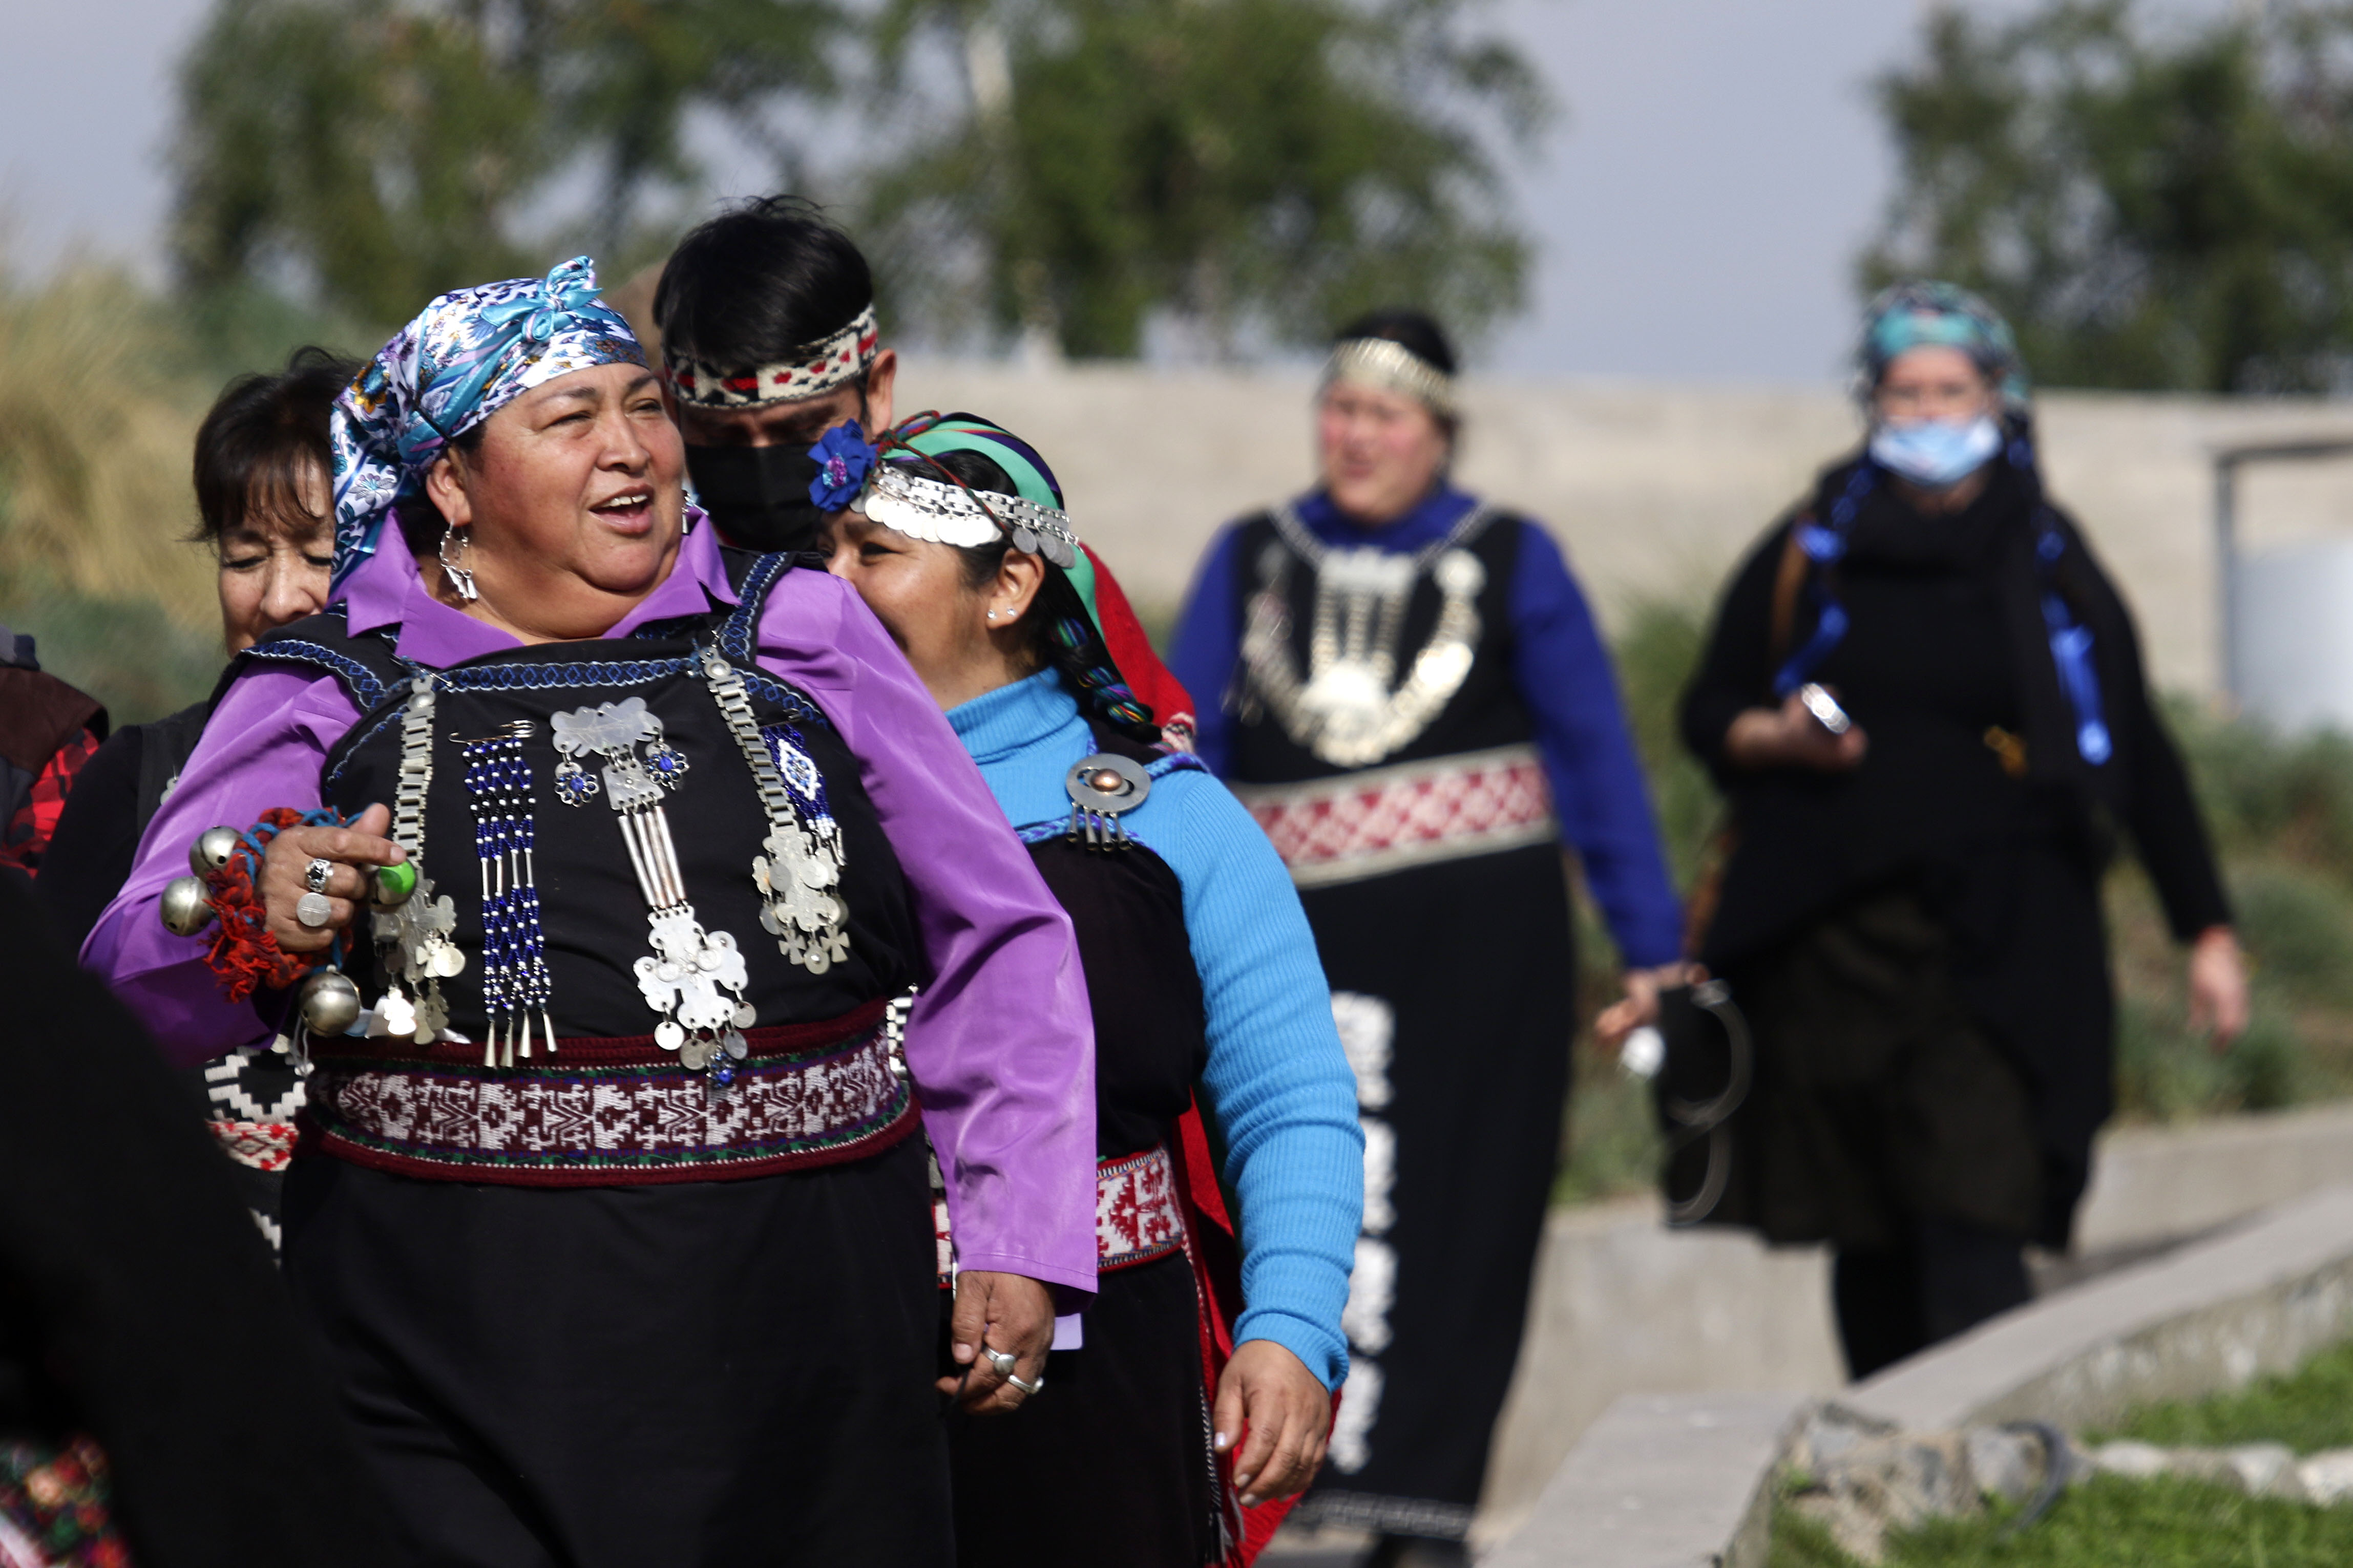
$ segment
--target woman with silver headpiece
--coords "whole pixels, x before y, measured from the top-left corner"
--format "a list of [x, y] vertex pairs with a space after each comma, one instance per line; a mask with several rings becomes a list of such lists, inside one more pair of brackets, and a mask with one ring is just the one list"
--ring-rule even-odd
[[1631, 970], [1615, 1028], [1639, 1022], [1680, 949], [1680, 921], [1605, 649], [1557, 548], [1542, 527], [1461, 490], [1449, 474], [1458, 429], [1453, 351], [1434, 323], [1416, 311], [1382, 311], [1341, 332], [1316, 405], [1321, 483], [1306, 495], [1231, 525], [1205, 560], [1176, 633], [1171, 668], [1205, 702], [1198, 750], [1247, 803], [1288, 863], [1315, 932], [1367, 1134], [1366, 1200], [1345, 1323], [1354, 1351], [1325, 1478], [1301, 1507], [1304, 1517], [1381, 1531], [1380, 1562], [1458, 1562], [1484, 1475], [1488, 1443], [1517, 1353], [1532, 1265], [1559, 1147], [1576, 990], [1563, 838], [1574, 848]]
[[[293, 989], [297, 1047], [314, 1071], [285, 1202], [285, 1268], [393, 1507], [406, 1562], [712, 1565], [777, 1559], [945, 1565], [954, 1551], [941, 1397], [1008, 1411], [1040, 1386], [1058, 1293], [1074, 1310], [1094, 1286], [1092, 1042], [1071, 929], [913, 670], [849, 587], [786, 556], [724, 552], [682, 493], [681, 441], [636, 342], [581, 257], [548, 274], [444, 294], [391, 342], [338, 401], [333, 419], [336, 580], [330, 606], [248, 648], [85, 955], [183, 1056], [211, 1055], [251, 1028], [242, 997]], [[944, 1347], [919, 1104], [962, 1252]]]
[[[1062, 496], [1042, 456], [1009, 432], [970, 415], [912, 419], [874, 448], [836, 435], [818, 455], [839, 468], [832, 570], [858, 586], [944, 710], [1076, 927], [1096, 1025], [1099, 1291], [1080, 1345], [1051, 1359], [1051, 1391], [1013, 1418], [952, 1427], [960, 1564], [1244, 1566], [1317, 1468], [1347, 1352], [1340, 1325], [1363, 1179], [1353, 1089], [1301, 906], [1262, 834], [1195, 757], [1171, 750], [1103, 635], [1101, 568], [1075, 540]], [[1222, 1138], [1218, 1156], [1193, 1101], [1197, 1079]], [[1060, 1500], [1040, 1509], [1030, 1481], [1052, 1476]], [[1220, 1176], [1239, 1200], [1240, 1247], [1225, 1209]]]
[[1697, 955], [1729, 989], [1754, 1033], [1754, 1085], [1730, 1123], [1729, 1178], [1705, 1218], [1754, 1227], [1773, 1242], [1831, 1243], [1836, 1311], [1849, 1369], [1857, 1378], [2027, 1300], [2024, 1245], [2064, 1247], [2088, 1177], [2093, 1135], [2113, 1107], [2113, 1010], [2100, 893], [2115, 824], [2128, 828], [2189, 959], [2192, 1011], [2225, 1043], [2246, 1021], [2246, 985], [2228, 908], [2182, 765], [2148, 695], [2131, 616], [2074, 522], [2045, 497], [2033, 444], [2027, 382], [2008, 326], [1983, 300], [1946, 283], [1894, 288], [1872, 302], [1858, 358], [1867, 440], [1824, 472], [1810, 498], [1768, 531], [1734, 575], [1681, 712], [1685, 742], [1714, 772], [1732, 807], [1730, 843]]

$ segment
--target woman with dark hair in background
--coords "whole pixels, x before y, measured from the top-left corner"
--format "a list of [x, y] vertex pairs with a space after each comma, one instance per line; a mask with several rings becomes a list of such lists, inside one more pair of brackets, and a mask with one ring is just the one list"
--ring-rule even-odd
[[[240, 376], [225, 389], [196, 432], [193, 468], [199, 520], [195, 538], [214, 553], [225, 648], [235, 657], [272, 629], [316, 613], [327, 601], [332, 555], [329, 416], [333, 401], [360, 372], [359, 364], [314, 347], [296, 351], [281, 374]], [[69, 942], [78, 947], [129, 876], [139, 840], [193, 752], [212, 705], [209, 698], [164, 719], [117, 731], [82, 771], [57, 826], [38, 885]], [[244, 1194], [274, 1247], [279, 1237], [279, 1197], [303, 1090], [293, 1064], [256, 1018], [257, 1041], [199, 1067], [215, 1134], [237, 1165]]]
[[1203, 719], [1199, 752], [1249, 805], [1287, 862], [1314, 930], [1367, 1133], [1365, 1204], [1345, 1323], [1354, 1352], [1324, 1479], [1300, 1507], [1303, 1518], [1381, 1531], [1377, 1563], [1459, 1563], [1519, 1344], [1533, 1262], [1560, 1147], [1577, 988], [1562, 837], [1574, 846], [1630, 971], [1610, 1026], [1628, 1029], [1648, 1013], [1680, 950], [1680, 921], [1605, 648], [1556, 546], [1542, 528], [1463, 492], [1450, 480], [1457, 428], [1453, 349], [1420, 312], [1391, 310], [1353, 322], [1337, 336], [1316, 406], [1321, 481], [1314, 491], [1226, 529], [1203, 563], [1176, 634], [1172, 668], [1195, 691], [1222, 699]]
[[[1078, 549], [1059, 485], [1036, 450], [987, 420], [955, 415], [912, 420], [874, 449], [831, 441], [824, 455], [846, 458], [831, 569], [858, 587], [942, 707], [1076, 928], [1095, 1023], [1100, 1286], [1079, 1348], [1049, 1360], [1050, 1393], [1008, 1418], [952, 1427], [960, 1563], [969, 1568], [1180, 1568], [1247, 1563], [1318, 1466], [1347, 1349], [1339, 1326], [1363, 1182], [1353, 1087], [1300, 902], [1261, 833], [1195, 758], [1161, 749], [1158, 727], [1100, 637], [1094, 563]], [[1219, 1128], [1245, 1244], [1238, 1258], [1192, 1088], [1198, 1078]], [[1041, 1508], [1035, 1484], [1050, 1477], [1060, 1500]]]
[[[661, 345], [665, 395], [685, 437], [689, 473], [701, 502], [729, 544], [768, 552], [817, 549], [824, 514], [812, 497], [821, 487], [811, 448], [825, 432], [854, 424], [860, 437], [892, 426], [899, 361], [881, 342], [870, 265], [854, 242], [805, 199], [778, 195], [750, 200], [704, 223], [683, 238], [665, 266], [652, 304]], [[1171, 743], [1191, 744], [1193, 700], [1165, 669], [1109, 569], [1094, 560], [1103, 635], [1138, 693], [1158, 714]]]
[[2183, 767], [2149, 700], [2131, 616], [2073, 521], [2045, 498], [2031, 438], [2026, 383], [2008, 327], [1982, 300], [1945, 283], [1894, 288], [1871, 305], [1858, 363], [1871, 427], [1865, 447], [1826, 469], [1810, 500], [1769, 531], [1732, 578], [1682, 710], [1683, 736], [1730, 798], [1735, 837], [1698, 957], [1731, 986], [1755, 1033], [1755, 1083], [1735, 1123], [1733, 1177], [1714, 1215], [1781, 1242], [1831, 1242], [1836, 1312], [1850, 1373], [1858, 1378], [2029, 1299], [2022, 1247], [2065, 1247], [2090, 1169], [2092, 1138], [2113, 1107], [2113, 1009], [2100, 892], [2114, 823], [2128, 828], [2189, 957], [2192, 1011], [2224, 1043], [2245, 1024], [2247, 990], [2225, 900]]

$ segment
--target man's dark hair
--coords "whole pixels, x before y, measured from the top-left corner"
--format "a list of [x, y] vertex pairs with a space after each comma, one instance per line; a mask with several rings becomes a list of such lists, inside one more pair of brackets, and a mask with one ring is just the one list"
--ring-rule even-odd
[[1454, 347], [1441, 327], [1429, 314], [1409, 308], [1388, 308], [1364, 313], [1340, 329], [1335, 335], [1335, 342], [1361, 339], [1381, 339], [1396, 342], [1447, 374], [1453, 375], [1458, 368]]
[[733, 372], [786, 360], [797, 350], [842, 330], [874, 299], [871, 268], [857, 246], [812, 203], [796, 196], [777, 195], [750, 200], [701, 225], [682, 239], [665, 266], [654, 296], [653, 314], [666, 348]]
[[316, 346], [295, 351], [282, 374], [249, 374], [235, 379], [223, 390], [200, 426], [195, 443], [193, 477], [200, 520], [193, 539], [218, 549], [225, 533], [250, 520], [269, 524], [308, 519], [300, 487], [306, 468], [313, 465], [322, 479], [332, 474], [330, 418], [333, 401], [361, 372], [361, 364]]

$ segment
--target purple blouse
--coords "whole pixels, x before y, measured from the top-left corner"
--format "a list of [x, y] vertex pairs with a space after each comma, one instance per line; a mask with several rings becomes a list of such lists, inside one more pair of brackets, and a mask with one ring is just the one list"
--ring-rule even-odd
[[[817, 571], [790, 571], [772, 588], [757, 626], [755, 661], [814, 699], [860, 763], [862, 780], [902, 866], [931, 971], [908, 1022], [905, 1053], [945, 1182], [961, 1268], [1018, 1273], [1073, 1292], [1092, 1292], [1096, 1277], [1093, 1052], [1090, 1013], [1071, 924], [1008, 824], [975, 763], [887, 633], [848, 584]], [[207, 826], [250, 824], [271, 807], [317, 808], [324, 755], [361, 717], [337, 681], [305, 669], [259, 663], [247, 668], [223, 697], [177, 784], [147, 829], [132, 876], [84, 943], [83, 963], [107, 978], [180, 1065], [202, 1061], [250, 1040], [256, 1021], [249, 1006], [227, 1001], [203, 959], [208, 939], [172, 936], [155, 914], [161, 888], [186, 870], [187, 846]], [[400, 656], [436, 669], [520, 645], [506, 633], [434, 600], [405, 549], [383, 549], [354, 572], [344, 590], [352, 632], [397, 625]], [[707, 522], [685, 535], [672, 574], [607, 634], [620, 638], [644, 622], [696, 614], [736, 601]]]

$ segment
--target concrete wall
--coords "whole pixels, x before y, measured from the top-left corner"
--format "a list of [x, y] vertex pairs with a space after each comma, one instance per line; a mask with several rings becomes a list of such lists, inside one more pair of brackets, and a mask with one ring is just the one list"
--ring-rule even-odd
[[[1472, 379], [1468, 385], [1462, 475], [1469, 487], [1545, 519], [1567, 547], [1607, 621], [1641, 595], [1708, 595], [1758, 531], [1806, 489], [1813, 471], [1853, 443], [1859, 428], [1847, 401], [1831, 390]], [[1224, 520], [1303, 488], [1311, 474], [1306, 373], [1158, 372], [1134, 366], [1076, 366], [1050, 372], [917, 357], [902, 368], [900, 409], [965, 409], [998, 419], [1040, 447], [1063, 480], [1081, 534], [1100, 549], [1146, 609], [1174, 607], [1208, 537]], [[2167, 688], [2209, 692], [2218, 679], [2210, 451], [2226, 443], [2353, 434], [2353, 405], [2052, 393], [2042, 401], [2043, 444], [2053, 493], [2083, 519], [2139, 615], [2157, 681]], [[2242, 490], [2242, 535], [2252, 547], [2353, 531], [2353, 461], [2248, 470]]]

